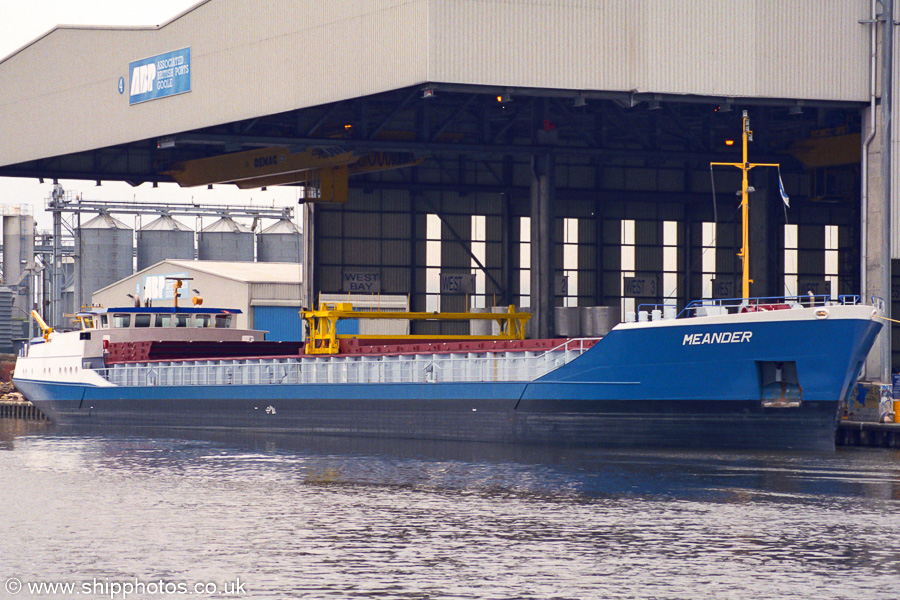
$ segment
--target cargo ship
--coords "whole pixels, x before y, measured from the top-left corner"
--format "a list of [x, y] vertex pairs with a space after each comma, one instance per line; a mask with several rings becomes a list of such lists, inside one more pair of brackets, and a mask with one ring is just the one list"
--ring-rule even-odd
[[[771, 298], [749, 298], [748, 170], [765, 165], [748, 163], [749, 119], [743, 114], [743, 162], [713, 163], [742, 169], [743, 267], [741, 299], [694, 301], [676, 315], [673, 306], [654, 305], [629, 316], [601, 337], [524, 340], [528, 315], [510, 308], [506, 314], [359, 313], [350, 305], [325, 305], [301, 312], [309, 331], [304, 343], [265, 342], [265, 332], [237, 329], [233, 310], [176, 306], [181, 281], [175, 281], [175, 307], [130, 307], [86, 310], [78, 315], [81, 331], [54, 332], [35, 315], [44, 332], [17, 361], [14, 379], [17, 388], [55, 423], [71, 425], [237, 430], [315, 435], [603, 447], [751, 448], [833, 450], [840, 404], [845, 401], [882, 326], [883, 300], [862, 304], [858, 296]], [[498, 334], [453, 339], [431, 336], [369, 338], [336, 334], [339, 319], [363, 317], [368, 319], [439, 320], [496, 320]]]
[[[55, 423], [66, 425], [187, 428], [371, 437], [607, 447], [661, 447], [833, 449], [839, 404], [846, 398], [881, 327], [879, 309], [847, 296], [838, 301], [804, 298], [692, 302], [677, 316], [661, 309], [644, 311], [598, 338], [522, 340], [526, 314], [512, 312], [504, 314], [358, 313], [348, 305], [324, 306], [302, 313], [311, 330], [307, 342], [267, 342], [262, 331], [236, 329], [235, 310], [195, 307], [128, 307], [88, 310], [78, 314], [81, 330], [55, 333], [43, 324], [44, 332], [17, 361], [14, 379], [17, 388]], [[338, 319], [363, 316], [367, 318], [482, 318], [498, 320], [504, 339], [369, 339], [335, 334]]]

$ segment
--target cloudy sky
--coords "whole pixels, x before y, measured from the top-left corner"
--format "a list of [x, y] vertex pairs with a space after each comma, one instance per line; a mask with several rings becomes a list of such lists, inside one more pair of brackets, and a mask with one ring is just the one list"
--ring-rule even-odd
[[[157, 25], [163, 23], [199, 2], [199, 0], [0, 0], [0, 60], [42, 35], [59, 24], [128, 25]], [[195, 201], [222, 204], [252, 204], [278, 207], [296, 204], [296, 190], [292, 188], [270, 188], [265, 193], [258, 190], [240, 191], [232, 186], [219, 186], [210, 191], [205, 188], [181, 189], [173, 184], [162, 184], [155, 190], [148, 183], [135, 188], [123, 183], [105, 182], [100, 188], [90, 181], [72, 181], [62, 180], [65, 189], [81, 193], [86, 200], [169, 202], [184, 202]], [[0, 205], [32, 205], [39, 229], [51, 229], [51, 219], [43, 210], [44, 201], [49, 195], [52, 185], [48, 182], [40, 185], [36, 180], [15, 178], [0, 178]]]

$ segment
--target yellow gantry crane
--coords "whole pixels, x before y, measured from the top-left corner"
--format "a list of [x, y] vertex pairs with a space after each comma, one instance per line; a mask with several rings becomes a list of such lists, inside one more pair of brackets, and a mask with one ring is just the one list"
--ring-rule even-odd
[[[510, 305], [507, 313], [440, 313], [418, 312], [354, 311], [351, 303], [336, 303], [332, 308], [323, 302], [318, 310], [300, 310], [300, 315], [308, 324], [309, 336], [305, 349], [306, 354], [337, 354], [340, 350], [340, 339], [356, 338], [360, 339], [447, 340], [525, 340], [525, 326], [531, 314], [515, 312], [515, 307]], [[336, 324], [339, 319], [359, 319], [430, 320], [436, 321], [457, 320], [495, 320], [501, 325], [501, 332], [497, 335], [474, 336], [470, 335], [343, 335], [336, 334]]]
[[742, 211], [742, 250], [737, 254], [742, 260], [742, 298], [746, 301], [750, 296], [750, 286], [751, 282], [749, 264], [749, 195], [748, 172], [755, 167], [780, 167], [780, 164], [762, 163], [749, 163], [748, 158], [748, 142], [753, 140], [747, 111], [743, 111], [742, 122], [742, 163], [710, 162], [711, 166], [731, 166], [741, 169], [742, 173], [741, 207]]

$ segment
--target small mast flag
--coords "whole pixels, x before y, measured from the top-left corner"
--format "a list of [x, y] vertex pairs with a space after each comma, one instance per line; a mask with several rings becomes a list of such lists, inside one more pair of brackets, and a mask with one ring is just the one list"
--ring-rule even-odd
[[779, 182], [778, 180], [779, 192], [783, 201], [784, 205], [789, 208], [789, 198], [784, 189], [783, 183], [781, 178], [780, 169], [778, 171]]

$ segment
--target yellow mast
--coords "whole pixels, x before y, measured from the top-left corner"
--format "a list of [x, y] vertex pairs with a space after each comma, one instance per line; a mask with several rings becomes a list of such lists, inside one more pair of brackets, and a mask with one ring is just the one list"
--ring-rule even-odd
[[763, 163], [748, 163], [748, 142], [752, 140], [752, 132], [750, 128], [748, 115], [747, 111], [743, 111], [742, 120], [742, 163], [730, 163], [710, 162], [711, 166], [732, 166], [742, 170], [742, 189], [741, 193], [742, 199], [741, 203], [742, 213], [742, 250], [737, 254], [742, 260], [742, 299], [747, 300], [750, 295], [750, 283], [754, 280], [750, 279], [749, 264], [749, 196], [748, 173], [752, 168], [765, 166], [770, 167], [779, 167], [779, 164]]

